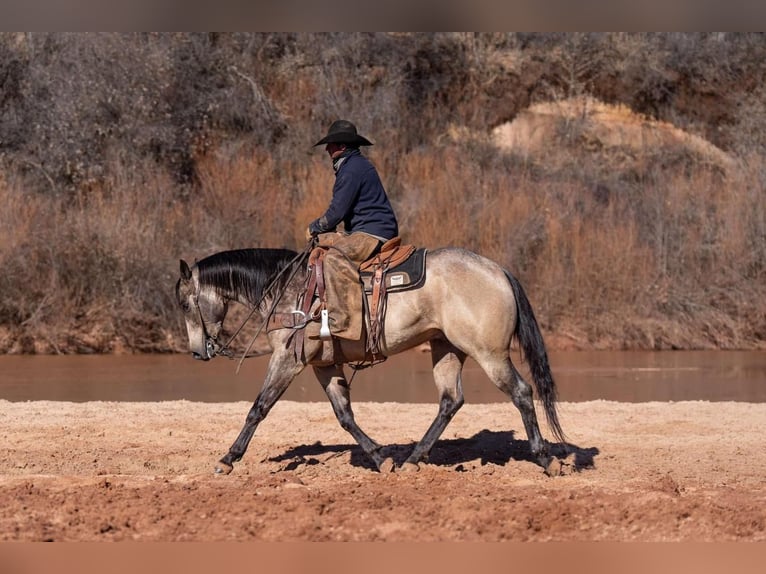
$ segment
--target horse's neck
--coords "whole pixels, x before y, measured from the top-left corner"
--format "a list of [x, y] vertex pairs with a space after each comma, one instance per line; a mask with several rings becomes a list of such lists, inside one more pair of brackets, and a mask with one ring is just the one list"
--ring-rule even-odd
[[[276, 308], [279, 310], [291, 310], [295, 307], [299, 293], [300, 295], [305, 289], [307, 270], [304, 268], [297, 270], [292, 278], [286, 286], [277, 289], [265, 295], [261, 292], [260, 301], [254, 301], [250, 299], [246, 293], [236, 293], [232, 291], [228, 291], [225, 295], [227, 300], [239, 303], [250, 309], [260, 304], [261, 312], [263, 314], [267, 313], [272, 307], [275, 296], [279, 296], [279, 302]], [[268, 289], [269, 285], [265, 285], [264, 290]]]
[[[305, 266], [298, 269], [286, 285], [278, 290], [275, 296], [279, 297], [279, 301], [275, 309], [282, 311], [290, 311], [294, 310], [298, 302], [298, 297], [306, 291], [307, 270]], [[268, 296], [268, 308], [272, 307], [274, 300], [274, 296]]]

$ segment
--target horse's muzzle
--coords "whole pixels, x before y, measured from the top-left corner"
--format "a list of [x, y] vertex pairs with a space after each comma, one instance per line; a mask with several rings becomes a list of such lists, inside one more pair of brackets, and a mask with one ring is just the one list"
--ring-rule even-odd
[[211, 339], [206, 340], [204, 354], [196, 351], [191, 352], [193, 358], [196, 360], [208, 361], [217, 355], [217, 351], [215, 343]]
[[216, 346], [215, 342], [211, 339], [207, 339], [205, 347], [206, 347], [207, 359], [211, 359], [216, 356], [217, 352]]

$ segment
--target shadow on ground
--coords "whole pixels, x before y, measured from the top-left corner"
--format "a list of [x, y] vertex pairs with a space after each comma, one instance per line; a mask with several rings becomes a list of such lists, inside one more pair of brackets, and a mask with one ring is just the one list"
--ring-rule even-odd
[[[526, 461], [536, 463], [527, 440], [515, 439], [515, 431], [491, 431], [485, 429], [468, 438], [439, 440], [431, 451], [428, 463], [441, 466], [456, 466], [472, 461], [480, 460], [482, 465], [493, 464], [502, 466], [512, 461]], [[339, 455], [351, 452], [351, 465], [376, 470], [375, 466], [357, 444], [325, 445], [319, 442], [309, 445], [301, 445], [287, 450], [280, 455], [268, 459], [273, 462], [288, 462], [282, 470], [294, 470], [300, 466], [317, 464], [321, 462], [317, 457], [326, 459], [328, 455]], [[573, 455], [573, 470], [580, 470], [594, 466], [594, 458], [600, 453], [597, 447], [582, 447], [569, 443], [549, 443], [550, 453], [561, 460]], [[392, 458], [398, 466], [405, 462], [415, 445], [414, 441], [406, 444], [396, 444], [384, 446], [382, 450], [384, 456]]]

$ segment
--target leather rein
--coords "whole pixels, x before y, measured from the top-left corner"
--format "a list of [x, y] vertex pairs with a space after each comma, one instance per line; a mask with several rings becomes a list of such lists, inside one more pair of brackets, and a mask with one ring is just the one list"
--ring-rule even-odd
[[[206, 348], [209, 358], [221, 355], [231, 359], [235, 358], [233, 351], [229, 347], [252, 317], [286, 271], [292, 268], [292, 272], [283, 285], [288, 285], [302, 265], [296, 263], [300, 262], [308, 257], [314, 246], [314, 239], [308, 242], [303, 251], [299, 253], [276, 274], [270, 283], [264, 290], [259, 300], [255, 303], [246, 317], [224, 345], [218, 345], [217, 338], [209, 335], [198, 301], [199, 292], [195, 297], [195, 301], [200, 318], [206, 342]], [[251, 339], [241, 358], [237, 369], [238, 373], [244, 359], [256, 356], [249, 353], [255, 341], [269, 321], [281, 299], [284, 290], [275, 294], [273, 302], [263, 321]], [[295, 328], [303, 327], [305, 324], [297, 324]]]

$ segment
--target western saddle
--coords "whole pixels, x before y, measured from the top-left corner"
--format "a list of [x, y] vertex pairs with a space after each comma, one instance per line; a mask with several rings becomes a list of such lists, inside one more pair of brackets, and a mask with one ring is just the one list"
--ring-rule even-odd
[[[363, 315], [362, 337], [366, 337], [366, 360], [372, 363], [385, 360], [381, 345], [388, 293], [421, 287], [425, 279], [425, 265], [426, 249], [402, 244], [399, 236], [383, 244], [377, 253], [359, 266], [359, 289], [363, 292], [361, 309], [347, 309], [349, 313]], [[325, 294], [325, 273], [333, 270], [325, 271], [324, 258], [328, 248], [320, 246], [313, 249], [309, 256], [306, 289], [301, 297], [299, 312], [273, 314], [269, 319], [267, 331], [284, 328], [294, 328], [293, 333], [287, 341], [299, 359], [304, 357], [303, 347], [306, 325], [312, 322], [320, 322], [319, 338], [327, 342], [322, 357], [330, 362], [334, 354], [334, 337], [329, 330], [327, 300]]]

